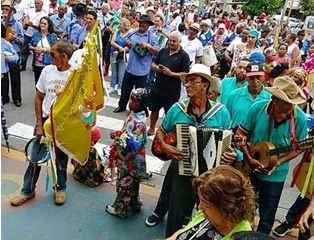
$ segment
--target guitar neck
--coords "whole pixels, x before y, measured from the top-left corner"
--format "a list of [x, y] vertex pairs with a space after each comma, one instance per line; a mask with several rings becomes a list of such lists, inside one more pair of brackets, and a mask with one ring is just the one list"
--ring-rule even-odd
[[[310, 138], [303, 140], [296, 143], [296, 148], [299, 150], [307, 150], [313, 148], [314, 138]], [[293, 149], [293, 145], [289, 145], [291, 146], [280, 147], [280, 148], [273, 149], [269, 151], [271, 156], [276, 155], [278, 155], [282, 153], [287, 153], [292, 151]]]

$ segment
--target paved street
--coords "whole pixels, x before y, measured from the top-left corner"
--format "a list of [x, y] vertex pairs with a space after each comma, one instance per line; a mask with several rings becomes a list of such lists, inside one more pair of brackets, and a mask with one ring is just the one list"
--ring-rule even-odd
[[[33, 71], [31, 71], [30, 60], [26, 72], [22, 72], [22, 107], [18, 108], [14, 106], [13, 102], [8, 103], [4, 107], [9, 128], [10, 140], [10, 147], [19, 151], [23, 151], [25, 144], [33, 135], [33, 127], [35, 123], [34, 104], [35, 88]], [[114, 92], [110, 98], [106, 97], [106, 105], [104, 110], [98, 114], [97, 123], [102, 132], [103, 136], [96, 147], [100, 150], [104, 147], [108, 146], [111, 142], [109, 135], [111, 131], [120, 129], [127, 115], [127, 111], [116, 114], [112, 112], [117, 105], [118, 97]], [[153, 178], [144, 182], [144, 184], [154, 187], [156, 192], [161, 188], [162, 180], [169, 163], [161, 161], [153, 156], [150, 150], [152, 139], [150, 136], [147, 154], [147, 158], [148, 170], [154, 172]], [[283, 221], [287, 210], [294, 201], [299, 192], [295, 189], [291, 189], [289, 186], [291, 181], [291, 173], [287, 181], [286, 181], [284, 193], [281, 199], [280, 206], [277, 212], [277, 219]], [[24, 167], [19, 168], [20, 174], [23, 174], [26, 167], [26, 163], [21, 163]], [[292, 166], [296, 165], [297, 160], [290, 165]], [[2, 138], [2, 146], [4, 146], [4, 142]], [[163, 113], [159, 114], [162, 118]], [[106, 81], [110, 81], [108, 77]], [[108, 86], [108, 82], [104, 83]], [[159, 120], [160, 123], [161, 118]]]

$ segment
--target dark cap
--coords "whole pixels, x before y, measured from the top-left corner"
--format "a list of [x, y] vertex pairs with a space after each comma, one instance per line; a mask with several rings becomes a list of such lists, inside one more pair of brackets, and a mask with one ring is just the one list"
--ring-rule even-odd
[[251, 62], [247, 65], [246, 72], [246, 76], [250, 77], [251, 76], [263, 76], [265, 75], [262, 62], [253, 61]]
[[81, 3], [79, 3], [75, 5], [72, 9], [73, 13], [77, 15], [83, 15], [87, 13], [86, 5]]
[[148, 15], [143, 14], [142, 16], [141, 14], [140, 20], [139, 18], [138, 22], [146, 22], [150, 24], [148, 25], [152, 25], [151, 26], [155, 24], [150, 20], [150, 19]]

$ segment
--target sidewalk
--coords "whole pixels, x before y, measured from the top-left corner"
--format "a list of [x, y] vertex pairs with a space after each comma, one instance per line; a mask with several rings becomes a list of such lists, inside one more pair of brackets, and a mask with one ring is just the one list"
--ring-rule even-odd
[[121, 239], [131, 239], [142, 240], [163, 238], [165, 233], [165, 221], [164, 221], [152, 228], [146, 226], [144, 222], [147, 216], [149, 216], [153, 210], [158, 198], [159, 190], [146, 185], [141, 184], [141, 195], [144, 205], [142, 209], [139, 213], [130, 212], [128, 218], [122, 219], [107, 214], [105, 210], [105, 206], [113, 202], [115, 197], [115, 187], [113, 183], [105, 183], [95, 188], [90, 188], [76, 181], [70, 174], [68, 175], [67, 202], [62, 206], [58, 206], [53, 203], [52, 179], [50, 177], [50, 182], [47, 193], [45, 190], [46, 167], [42, 167], [40, 178], [36, 190], [36, 197], [23, 205], [18, 207], [14, 207], [10, 205], [10, 199], [19, 194], [23, 181], [23, 175], [27, 166], [26, 162], [20, 160], [24, 157], [22, 153], [10, 150], [11, 154], [5, 156], [5, 150], [2, 149], [2, 213], [2, 239], [11, 240], [21, 240], [29, 239], [34, 240], [71, 239], [104, 239], [108, 240]]
[[[118, 240], [122, 239], [129, 240], [145, 240], [162, 239], [165, 233], [166, 221], [159, 222], [155, 227], [147, 227], [144, 222], [147, 216], [151, 214], [157, 202], [163, 177], [155, 174], [153, 179], [144, 181], [141, 185], [140, 192], [144, 205], [141, 211], [137, 213], [131, 211], [127, 219], [120, 219], [110, 215], [105, 212], [105, 206], [113, 202], [115, 197], [115, 187], [114, 183], [105, 183], [95, 188], [90, 188], [80, 183], [74, 179], [70, 173], [72, 168], [69, 167], [67, 195], [67, 202], [62, 206], [57, 206], [53, 202], [52, 180], [50, 176], [50, 182], [47, 193], [45, 190], [46, 172], [46, 167], [42, 167], [41, 173], [36, 190], [36, 197], [19, 207], [14, 207], [10, 205], [10, 199], [19, 194], [21, 188], [23, 183], [23, 175], [28, 164], [24, 161], [24, 154], [14, 150], [10, 150], [10, 154], [6, 154], [6, 149], [2, 147], [2, 154], [1, 158], [2, 164], [2, 211], [2, 239], [9, 240], [20, 240], [24, 239], [39, 240], [65, 239], [69, 240], [92, 239]], [[286, 240], [296, 239], [298, 230], [294, 230], [291, 235], [275, 239]]]

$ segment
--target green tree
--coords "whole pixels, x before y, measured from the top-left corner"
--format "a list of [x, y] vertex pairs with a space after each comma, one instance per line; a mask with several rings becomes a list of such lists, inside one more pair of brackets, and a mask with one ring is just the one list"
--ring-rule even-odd
[[302, 0], [300, 1], [301, 9], [304, 13], [304, 16], [307, 16], [312, 14], [314, 7], [314, 1], [312, 0]]
[[[284, 6], [284, 0], [247, 0], [247, 2], [242, 8], [242, 9], [245, 14], [258, 15], [264, 12], [265, 13], [268, 15], [280, 14], [280, 13]], [[306, 1], [310, 1], [308, 0], [303, 0]]]

